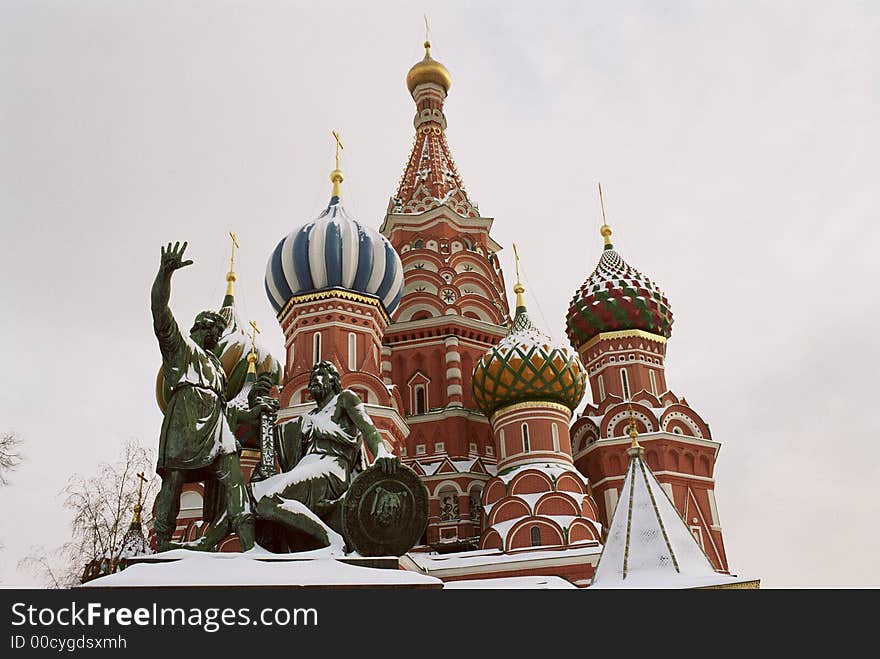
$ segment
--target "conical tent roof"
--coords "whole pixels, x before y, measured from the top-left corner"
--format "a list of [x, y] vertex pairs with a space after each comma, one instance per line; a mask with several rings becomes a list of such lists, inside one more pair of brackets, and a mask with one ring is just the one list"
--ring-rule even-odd
[[593, 579], [591, 588], [690, 588], [722, 585], [743, 580], [716, 572], [656, 478], [642, 458], [643, 449], [636, 444], [629, 452], [632, 457], [610, 527], [608, 536]]

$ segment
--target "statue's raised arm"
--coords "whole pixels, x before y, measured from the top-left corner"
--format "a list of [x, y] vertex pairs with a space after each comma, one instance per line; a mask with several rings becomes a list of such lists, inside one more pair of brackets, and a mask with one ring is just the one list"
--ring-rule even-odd
[[180, 331], [169, 307], [171, 288], [171, 278], [174, 271], [193, 264], [192, 260], [182, 260], [188, 242], [169, 244], [161, 249], [160, 266], [153, 284], [151, 292], [151, 307], [153, 318], [154, 329], [159, 342], [163, 358], [167, 358], [168, 354], [173, 351], [180, 337]]

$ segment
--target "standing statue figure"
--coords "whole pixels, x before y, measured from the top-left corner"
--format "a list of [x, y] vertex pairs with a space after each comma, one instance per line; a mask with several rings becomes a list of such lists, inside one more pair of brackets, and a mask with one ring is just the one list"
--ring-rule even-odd
[[317, 407], [283, 426], [276, 453], [282, 472], [250, 485], [258, 518], [282, 529], [286, 537], [286, 550], [293, 551], [326, 547], [341, 533], [342, 502], [351, 482], [353, 469], [360, 464], [362, 446], [364, 441], [376, 459], [374, 464], [386, 475], [394, 475], [399, 465], [398, 458], [389, 453], [357, 394], [342, 387], [338, 370], [330, 361], [320, 361], [312, 367], [308, 389]]
[[[203, 311], [197, 315], [188, 338], [182, 334], [168, 306], [172, 273], [192, 264], [192, 260], [182, 261], [187, 242], [162, 247], [160, 267], [152, 288], [151, 303], [154, 326], [162, 357], [164, 377], [172, 392], [162, 424], [156, 472], [162, 477], [162, 485], [156, 501], [155, 530], [159, 552], [175, 547], [171, 540], [180, 506], [180, 494], [183, 483], [216, 480], [222, 484], [225, 491], [227, 517], [239, 538], [244, 551], [254, 546], [254, 521], [240, 465], [235, 438], [229, 426], [257, 418], [265, 406], [259, 405], [249, 410], [228, 410], [224, 398], [226, 376], [219, 359], [213, 352], [226, 326], [225, 319], [214, 311]], [[229, 420], [228, 413], [236, 418]]]

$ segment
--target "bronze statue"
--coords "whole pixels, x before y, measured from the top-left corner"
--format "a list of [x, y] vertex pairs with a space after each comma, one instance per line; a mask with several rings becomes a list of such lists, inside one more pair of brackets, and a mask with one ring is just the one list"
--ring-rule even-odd
[[399, 468], [398, 458], [389, 453], [358, 396], [350, 390], [342, 388], [338, 371], [332, 363], [323, 360], [312, 367], [308, 389], [317, 407], [283, 426], [277, 452], [281, 472], [248, 486], [254, 497], [256, 514], [260, 520], [280, 526], [286, 547], [275, 548], [295, 551], [329, 546], [334, 532], [342, 534], [342, 502], [351, 482], [352, 475], [361, 462], [361, 448], [364, 441], [376, 458], [374, 467], [386, 475], [392, 476]]
[[162, 248], [160, 267], [152, 288], [151, 303], [154, 327], [163, 360], [164, 379], [172, 391], [161, 429], [157, 471], [162, 478], [162, 485], [157, 498], [154, 524], [159, 552], [172, 548], [171, 536], [176, 524], [181, 487], [186, 482], [218, 480], [224, 487], [227, 518], [239, 537], [244, 551], [254, 545], [254, 520], [239, 462], [235, 438], [230, 427], [243, 422], [251, 422], [270, 407], [263, 402], [248, 410], [228, 410], [224, 398], [226, 377], [219, 359], [213, 352], [227, 323], [214, 311], [203, 311], [197, 315], [187, 338], [182, 334], [168, 306], [172, 276], [175, 271], [192, 264], [192, 260], [182, 261], [187, 242], [179, 243]]

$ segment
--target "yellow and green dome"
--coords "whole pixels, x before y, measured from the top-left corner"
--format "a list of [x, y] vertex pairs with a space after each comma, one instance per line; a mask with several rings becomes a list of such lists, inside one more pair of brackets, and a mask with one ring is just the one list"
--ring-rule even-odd
[[516, 284], [517, 302], [516, 314], [508, 336], [484, 354], [475, 367], [472, 377], [472, 385], [476, 403], [485, 414], [490, 415], [500, 408], [520, 402], [531, 401], [544, 401], [560, 403], [573, 410], [578, 406], [585, 392], [587, 379], [585, 370], [578, 356], [569, 348], [555, 342], [537, 329], [528, 316], [522, 297], [523, 286]]

